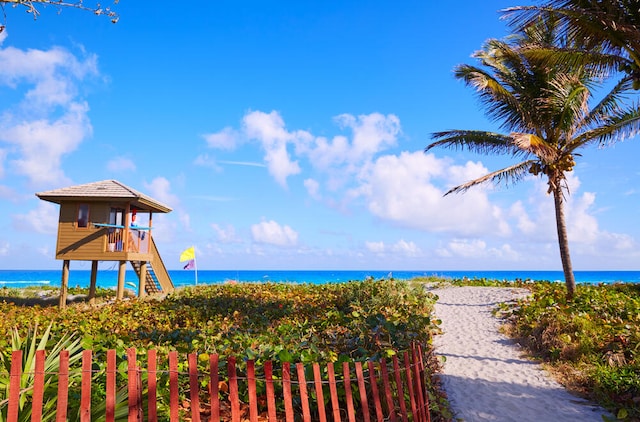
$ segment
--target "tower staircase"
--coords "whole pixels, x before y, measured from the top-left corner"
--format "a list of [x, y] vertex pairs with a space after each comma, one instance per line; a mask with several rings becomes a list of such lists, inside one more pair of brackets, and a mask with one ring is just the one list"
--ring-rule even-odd
[[[151, 237], [149, 248], [153, 258], [147, 267], [146, 279], [144, 281], [144, 286], [146, 294], [169, 293], [174, 290], [174, 286], [166, 268], [161, 258], [153, 237]], [[140, 277], [141, 265], [141, 261], [130, 261], [131, 264], [138, 277]]]

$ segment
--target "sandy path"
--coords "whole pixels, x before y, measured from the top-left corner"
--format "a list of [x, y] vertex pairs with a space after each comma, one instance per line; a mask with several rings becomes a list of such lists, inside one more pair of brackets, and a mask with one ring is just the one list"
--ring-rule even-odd
[[540, 366], [522, 357], [519, 347], [499, 332], [499, 320], [492, 315], [491, 311], [498, 303], [512, 300], [518, 295], [525, 295], [527, 290], [489, 287], [453, 287], [433, 290], [440, 298], [435, 307], [436, 316], [441, 319], [444, 334], [436, 337], [434, 341], [437, 354], [446, 357], [442, 380], [456, 417], [468, 422], [483, 421], [554, 421], [601, 421], [604, 411], [568, 393], [563, 387], [548, 376]]

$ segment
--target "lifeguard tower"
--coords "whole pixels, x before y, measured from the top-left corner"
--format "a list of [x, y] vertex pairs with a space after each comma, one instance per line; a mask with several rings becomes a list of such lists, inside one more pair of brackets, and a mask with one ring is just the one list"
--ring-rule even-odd
[[40, 199], [61, 205], [60, 209], [56, 250], [56, 259], [63, 261], [60, 301], [60, 307], [66, 306], [70, 260], [92, 261], [89, 300], [94, 300], [99, 261], [119, 261], [117, 292], [116, 297], [119, 301], [123, 298], [126, 264], [130, 262], [139, 279], [138, 295], [161, 293], [169, 293], [175, 289], [152, 236], [153, 213], [169, 213], [171, 208], [115, 180], [107, 180], [36, 193]]

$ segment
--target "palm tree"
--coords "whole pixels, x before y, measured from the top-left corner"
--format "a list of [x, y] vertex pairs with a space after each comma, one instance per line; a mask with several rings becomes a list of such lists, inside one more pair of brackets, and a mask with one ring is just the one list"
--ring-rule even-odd
[[558, 239], [568, 298], [574, 297], [575, 281], [571, 262], [563, 204], [567, 193], [566, 174], [573, 170], [578, 150], [593, 144], [607, 144], [634, 134], [640, 129], [640, 110], [638, 106], [622, 107], [620, 96], [631, 86], [628, 79], [621, 81], [594, 106], [590, 107], [592, 89], [600, 82], [586, 66], [551, 66], [543, 59], [527, 54], [532, 44], [568, 49], [573, 42], [562, 35], [558, 20], [551, 18], [541, 20], [504, 40], [488, 40], [481, 51], [474, 54], [483, 66], [479, 67], [463, 64], [456, 67], [454, 75], [476, 90], [488, 116], [499, 124], [508, 134], [474, 130], [450, 130], [431, 134], [436, 141], [427, 146], [425, 152], [437, 147], [459, 148], [486, 154], [506, 154], [522, 161], [451, 189], [445, 195], [456, 192], [463, 192], [472, 187], [487, 182], [512, 184], [532, 175], [547, 178], [548, 191], [554, 198]]
[[599, 68], [610, 72], [621, 71], [633, 80], [633, 89], [640, 90], [640, 8], [637, 0], [549, 0], [541, 6], [521, 6], [509, 8], [504, 10], [506, 16], [516, 28], [521, 29], [533, 24], [542, 16], [552, 16], [559, 20], [563, 34], [582, 40], [583, 46], [581, 51], [565, 51], [561, 49], [544, 52], [539, 50], [538, 54], [547, 54], [547, 60], [557, 63], [577, 62], [596, 64]]

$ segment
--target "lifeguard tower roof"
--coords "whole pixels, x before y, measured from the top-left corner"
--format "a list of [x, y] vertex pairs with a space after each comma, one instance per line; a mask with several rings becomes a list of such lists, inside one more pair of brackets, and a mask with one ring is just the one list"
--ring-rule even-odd
[[131, 205], [142, 210], [146, 210], [154, 212], [167, 213], [173, 211], [170, 207], [138, 191], [115, 180], [106, 180], [91, 183], [78, 185], [42, 192], [36, 193], [37, 197], [43, 200], [58, 204], [66, 201], [73, 200], [110, 201], [117, 199], [121, 199], [131, 203]]

